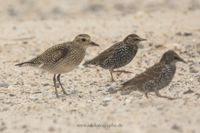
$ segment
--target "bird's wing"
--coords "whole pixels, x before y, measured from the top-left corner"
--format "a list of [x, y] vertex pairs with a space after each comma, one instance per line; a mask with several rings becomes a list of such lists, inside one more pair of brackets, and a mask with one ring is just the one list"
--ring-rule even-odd
[[116, 50], [117, 49], [122, 45], [123, 45], [123, 42], [118, 42], [120, 43], [117, 43], [113, 45], [107, 49], [102, 52], [97, 56], [88, 62], [87, 64], [94, 64], [98, 65], [98, 62], [102, 62], [109, 58], [111, 54], [112, 56]]
[[133, 78], [122, 84], [123, 87], [132, 86], [138, 86], [143, 83], [149, 80], [154, 79], [159, 77], [162, 71], [163, 67], [164, 64], [158, 63], [149, 68], [144, 72], [138, 75]]
[[66, 43], [62, 43], [64, 44], [59, 44], [52, 47], [48, 49], [43, 53], [35, 58], [27, 62], [29, 63], [41, 65], [40, 64], [46, 65], [44, 64], [53, 64], [61, 60], [68, 55], [69, 52], [67, 51], [69, 50]]

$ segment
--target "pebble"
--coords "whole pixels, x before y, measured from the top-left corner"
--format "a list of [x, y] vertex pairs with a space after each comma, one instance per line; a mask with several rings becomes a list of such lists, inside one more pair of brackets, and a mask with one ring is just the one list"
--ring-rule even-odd
[[114, 87], [110, 87], [108, 88], [107, 88], [106, 92], [112, 93], [116, 90], [115, 89]]
[[55, 130], [55, 128], [53, 127], [49, 127], [48, 131], [49, 129], [49, 132], [54, 132]]
[[200, 43], [196, 44], [196, 49], [199, 54], [200, 54]]
[[181, 129], [178, 125], [174, 124], [172, 127], [173, 131], [174, 130], [180, 131]]
[[187, 94], [194, 93], [194, 91], [190, 89], [186, 91], [182, 94]]
[[199, 71], [199, 67], [196, 65], [191, 66], [189, 69], [191, 74], [192, 73], [198, 73]]
[[7, 83], [0, 83], [0, 87], [3, 88], [8, 88], [10, 85]]
[[103, 99], [103, 102], [110, 102], [112, 99], [112, 97], [107, 97]]
[[2, 132], [6, 130], [7, 128], [5, 123], [3, 121], [0, 126], [0, 132]]
[[188, 32], [177, 32], [176, 35], [181, 36], [192, 36], [192, 33]]
[[112, 99], [112, 97], [106, 97], [105, 99], [104, 97], [102, 104], [100, 105], [107, 106], [108, 106], [108, 104]]

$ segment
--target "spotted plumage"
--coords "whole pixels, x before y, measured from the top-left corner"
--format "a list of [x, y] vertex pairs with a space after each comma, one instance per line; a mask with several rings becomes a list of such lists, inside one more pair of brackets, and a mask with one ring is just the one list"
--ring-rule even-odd
[[134, 90], [138, 90], [144, 93], [147, 98], [148, 98], [148, 93], [151, 92], [155, 92], [157, 96], [165, 98], [173, 99], [172, 98], [165, 96], [160, 95], [159, 90], [169, 85], [173, 78], [176, 71], [176, 62], [180, 61], [185, 62], [185, 61], [177, 55], [174, 51], [170, 50], [166, 52], [165, 52], [160, 61], [160, 62], [147, 69], [146, 71], [138, 75], [132, 79], [122, 84], [122, 88], [120, 89], [122, 92], [123, 93], [129, 93]]
[[135, 56], [138, 50], [138, 45], [140, 41], [144, 41], [145, 39], [140, 38], [138, 35], [134, 34], [130, 34], [122, 41], [115, 44], [101, 53], [93, 59], [84, 63], [84, 65], [90, 65], [88, 64], [99, 66], [110, 71], [111, 76], [111, 80], [114, 81], [112, 73], [115, 72], [128, 72], [126, 71], [115, 71], [113, 70], [124, 66], [130, 63]]
[[56, 96], [58, 97], [56, 82], [58, 81], [61, 87], [64, 94], [67, 94], [64, 89], [60, 81], [60, 76], [62, 73], [66, 73], [72, 70], [80, 64], [84, 57], [86, 53], [86, 50], [88, 46], [99, 46], [99, 45], [91, 41], [90, 36], [86, 34], [81, 34], [77, 36], [76, 36], [74, 40], [73, 41], [60, 44], [53, 46], [46, 50], [45, 52], [38, 56], [28, 61], [21, 63], [15, 65], [18, 66], [31, 66], [43, 69], [48, 71], [54, 74], [54, 76], [53, 78]]

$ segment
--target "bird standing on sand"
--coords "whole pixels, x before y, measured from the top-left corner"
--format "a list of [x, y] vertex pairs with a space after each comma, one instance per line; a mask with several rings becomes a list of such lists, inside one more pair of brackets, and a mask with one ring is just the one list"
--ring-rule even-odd
[[138, 35], [134, 34], [130, 34], [122, 41], [115, 44], [101, 53], [93, 59], [84, 63], [84, 65], [90, 65], [88, 64], [99, 66], [105, 69], [108, 69], [111, 75], [111, 81], [114, 81], [113, 74], [113, 72], [119, 72], [130, 73], [127, 71], [121, 70], [115, 71], [113, 70], [122, 67], [130, 63], [135, 56], [138, 50], [138, 46], [139, 42], [144, 41], [147, 39], [140, 38]]
[[59, 97], [58, 95], [56, 83], [58, 81], [59, 84], [64, 94], [67, 94], [62, 85], [60, 80], [60, 76], [62, 73], [66, 73], [71, 71], [80, 64], [84, 57], [86, 53], [86, 48], [87, 50], [88, 46], [100, 46], [92, 41], [91, 42], [90, 36], [86, 34], [81, 34], [77, 36], [76, 36], [74, 40], [73, 41], [60, 44], [53, 46], [48, 49], [43, 53], [35, 58], [32, 59], [28, 61], [21, 63], [15, 65], [18, 66], [31, 66], [43, 69], [48, 71], [54, 74], [53, 79], [55, 89], [55, 93], [57, 97]]
[[144, 93], [147, 98], [148, 98], [148, 93], [151, 92], [155, 92], [155, 94], [159, 97], [171, 99], [175, 99], [167, 96], [162, 96], [159, 92], [161, 89], [169, 85], [173, 78], [176, 71], [176, 63], [180, 61], [186, 63], [178, 54], [171, 50], [170, 50], [166, 52], [165, 52], [162, 57], [159, 63], [156, 64], [149, 68], [144, 72], [138, 75], [132, 79], [128, 81], [123, 84], [121, 89], [118, 90], [121, 90], [123, 94], [123, 92], [129, 92], [129, 93], [134, 90], [138, 90]]

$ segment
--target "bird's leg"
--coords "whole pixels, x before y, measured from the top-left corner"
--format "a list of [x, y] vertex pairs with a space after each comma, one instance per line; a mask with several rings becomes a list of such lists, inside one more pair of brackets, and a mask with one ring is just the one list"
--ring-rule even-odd
[[132, 72], [124, 70], [115, 70], [117, 71], [112, 71], [118, 73], [117, 75], [118, 77], [123, 73], [132, 73]]
[[61, 74], [58, 74], [57, 77], [57, 81], [58, 81], [61, 88], [64, 94], [67, 95], [67, 94], [64, 88], [61, 83], [60, 78]]
[[56, 97], [59, 98], [58, 92], [57, 91], [56, 78], [56, 74], [54, 74], [53, 79], [55, 90]]
[[112, 72], [123, 73], [132, 73], [132, 72], [124, 70], [117, 70]]
[[163, 98], [166, 98], [170, 100], [174, 100], [175, 98], [170, 97], [161, 95], [159, 92], [160, 91], [155, 91], [156, 96]]
[[145, 96], [148, 100], [149, 96], [148, 98], [148, 92], [145, 92]]
[[103, 76], [100, 74], [100, 71], [97, 67], [96, 71], [100, 78], [101, 77]]
[[111, 69], [109, 70], [111, 77], [111, 82], [114, 82], [115, 81], [113, 77], [113, 70]]

